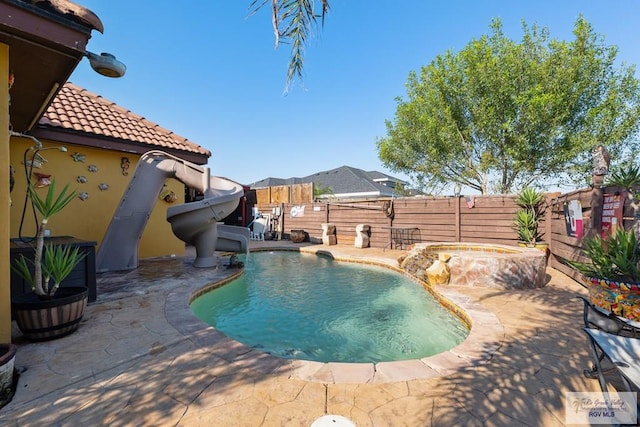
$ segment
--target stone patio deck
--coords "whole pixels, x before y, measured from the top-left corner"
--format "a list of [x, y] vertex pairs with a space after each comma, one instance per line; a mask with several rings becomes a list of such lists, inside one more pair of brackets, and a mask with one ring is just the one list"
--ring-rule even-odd
[[[412, 361], [392, 369], [383, 365], [371, 372], [346, 363], [333, 366], [276, 359], [249, 349], [206, 326], [189, 313], [186, 299], [194, 287], [220, 280], [233, 272], [221, 266], [216, 270], [191, 268], [189, 252], [185, 258], [143, 260], [138, 270], [122, 273], [107, 273], [99, 276], [97, 302], [89, 305], [79, 331], [65, 338], [43, 343], [26, 343], [16, 329], [14, 336], [19, 348], [15, 366], [23, 369], [14, 400], [0, 411], [0, 425], [15, 426], [143, 426], [310, 426], [314, 420], [326, 414], [344, 415], [358, 426], [564, 426], [566, 391], [599, 391], [597, 380], [585, 380], [581, 370], [589, 365], [586, 337], [582, 330], [582, 303], [574, 296], [587, 294], [580, 284], [550, 268], [546, 287], [533, 290], [504, 290], [480, 288], [441, 288], [443, 293], [452, 291], [475, 312], [476, 343], [454, 354], [462, 363], [451, 364], [451, 358], [440, 358], [428, 364]], [[328, 250], [337, 257], [394, 264], [400, 252], [339, 246], [312, 246], [304, 250]], [[309, 245], [286, 242], [251, 242], [252, 247], [271, 245], [302, 247]], [[482, 325], [483, 320], [500, 325], [488, 335]]]

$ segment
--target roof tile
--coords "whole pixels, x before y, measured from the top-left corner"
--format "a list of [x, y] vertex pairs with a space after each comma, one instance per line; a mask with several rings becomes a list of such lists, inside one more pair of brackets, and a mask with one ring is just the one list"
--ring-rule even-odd
[[124, 108], [98, 95], [88, 91], [68, 81], [58, 93], [39, 122], [42, 126], [63, 128], [63, 129], [146, 144], [155, 148], [166, 147], [211, 156], [210, 151], [152, 122], [147, 119]]

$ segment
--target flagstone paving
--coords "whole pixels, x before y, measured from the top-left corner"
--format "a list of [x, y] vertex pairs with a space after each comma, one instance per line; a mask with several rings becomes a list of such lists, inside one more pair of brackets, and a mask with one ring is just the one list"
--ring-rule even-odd
[[[19, 348], [15, 366], [22, 370], [15, 399], [0, 411], [0, 426], [308, 426], [325, 414], [342, 415], [360, 426], [563, 426], [565, 418], [565, 392], [599, 390], [597, 381], [583, 378], [581, 370], [589, 365], [586, 337], [581, 329], [582, 303], [574, 296], [587, 294], [584, 287], [554, 269], [548, 269], [549, 280], [545, 288], [532, 290], [509, 290], [441, 287], [437, 289], [469, 309], [473, 324], [470, 341], [440, 356], [398, 364], [328, 364], [285, 360], [265, 355], [234, 341], [204, 325], [188, 311], [188, 298], [196, 288], [221, 280], [234, 272], [222, 264], [216, 269], [191, 268], [189, 254], [184, 258], [143, 260], [137, 271], [100, 274], [97, 302], [89, 305], [79, 330], [70, 336], [41, 344], [24, 341], [16, 329], [14, 336]], [[395, 264], [400, 252], [339, 246], [311, 246], [303, 250], [327, 250], [339, 257]], [[301, 247], [287, 242], [259, 242]]]

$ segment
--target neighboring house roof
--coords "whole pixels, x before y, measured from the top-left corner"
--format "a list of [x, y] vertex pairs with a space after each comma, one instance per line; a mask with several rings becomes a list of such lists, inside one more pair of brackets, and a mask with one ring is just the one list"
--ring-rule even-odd
[[[251, 188], [263, 188], [272, 186], [287, 185], [306, 183], [313, 183], [318, 185], [322, 188], [330, 189], [335, 197], [341, 198], [376, 197], [392, 197], [395, 193], [394, 187], [396, 183], [408, 184], [403, 181], [377, 171], [372, 171], [368, 172], [360, 169], [348, 166], [342, 166], [337, 168], [320, 172], [301, 178], [290, 178], [286, 179], [276, 178], [267, 178], [251, 184]], [[380, 182], [388, 182], [390, 185], [381, 184]]]
[[79, 144], [128, 152], [136, 152], [141, 154], [152, 149], [167, 151], [199, 164], [204, 164], [211, 155], [210, 151], [193, 142], [166, 129], [100, 96], [71, 83], [66, 83], [46, 111], [33, 134], [38, 137]]

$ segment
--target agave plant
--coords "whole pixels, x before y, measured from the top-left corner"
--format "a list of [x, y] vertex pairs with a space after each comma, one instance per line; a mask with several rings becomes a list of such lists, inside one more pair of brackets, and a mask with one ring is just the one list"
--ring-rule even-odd
[[84, 254], [80, 254], [77, 247], [73, 251], [69, 247], [48, 245], [45, 250], [44, 239], [45, 229], [51, 217], [65, 208], [76, 195], [76, 191], [69, 191], [68, 185], [64, 186], [60, 193], [56, 195], [54, 179], [49, 186], [45, 199], [40, 196], [32, 184], [27, 188], [28, 195], [34, 207], [41, 216], [36, 235], [36, 247], [33, 261], [21, 256], [12, 267], [14, 271], [30, 284], [34, 293], [40, 297], [53, 297], [60, 284], [70, 273], [77, 264], [84, 258]]
[[590, 236], [583, 240], [583, 253], [591, 262], [567, 261], [571, 266], [586, 276], [591, 277], [634, 283], [640, 282], [640, 249], [638, 240], [633, 231], [620, 228], [610, 235], [603, 238], [599, 235]]

